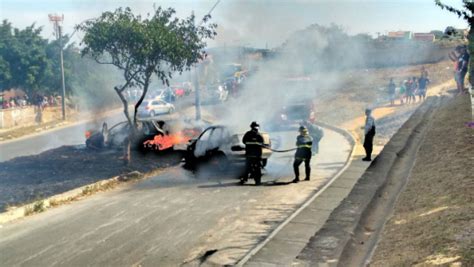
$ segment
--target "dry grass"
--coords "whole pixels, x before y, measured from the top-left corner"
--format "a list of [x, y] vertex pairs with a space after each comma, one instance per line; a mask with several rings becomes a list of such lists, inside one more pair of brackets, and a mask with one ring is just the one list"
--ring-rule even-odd
[[385, 227], [382, 239], [373, 258], [372, 266], [418, 266], [451, 265], [474, 266], [474, 193], [474, 182], [472, 178], [474, 171], [474, 139], [472, 130], [463, 125], [471, 119], [470, 102], [467, 96], [461, 96], [451, 100], [438, 111], [421, 147], [407, 187], [398, 200], [394, 215]]

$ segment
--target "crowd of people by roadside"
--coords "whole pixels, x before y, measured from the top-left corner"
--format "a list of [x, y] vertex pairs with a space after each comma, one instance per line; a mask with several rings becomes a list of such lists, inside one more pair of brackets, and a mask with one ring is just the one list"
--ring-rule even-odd
[[2, 109], [6, 109], [22, 107], [29, 105], [29, 103], [25, 97], [12, 97], [9, 99], [1, 99], [1, 107]]
[[413, 76], [414, 77], [409, 77], [399, 82], [399, 87], [397, 88], [393, 78], [391, 78], [387, 87], [387, 91], [389, 96], [391, 106], [394, 106], [397, 99], [399, 100], [400, 105], [407, 104], [416, 103], [417, 101], [416, 96], [418, 96], [418, 101], [422, 101], [425, 99], [428, 87], [430, 81], [428, 77], [428, 73], [423, 66], [419, 77]]
[[46, 107], [51, 107], [58, 106], [61, 100], [59, 96], [54, 96], [52, 95], [48, 96], [36, 95], [32, 100], [26, 95], [20, 96], [11, 97], [7, 99], [0, 95], [0, 108], [2, 109], [23, 108], [21, 107], [34, 106], [41, 107], [42, 110]]

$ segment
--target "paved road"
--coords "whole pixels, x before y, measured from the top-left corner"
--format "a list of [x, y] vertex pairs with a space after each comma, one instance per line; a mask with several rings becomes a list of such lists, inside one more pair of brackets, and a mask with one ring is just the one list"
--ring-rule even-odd
[[[291, 171], [292, 153], [273, 155], [269, 162], [262, 186], [239, 186], [235, 179], [225, 175], [208, 174], [197, 177], [179, 167], [169, 168], [161, 174], [136, 184], [104, 193], [21, 220], [0, 226], [0, 266], [129, 266], [135, 264], [146, 266], [174, 266], [185, 263], [193, 264], [205, 261], [218, 264], [233, 264], [273, 229], [310, 195], [317, 191], [327, 179], [335, 174], [343, 165], [350, 152], [350, 145], [344, 137], [327, 129], [320, 148], [322, 156], [317, 156], [313, 163], [312, 181], [285, 185], [292, 177]], [[280, 133], [287, 147], [294, 142], [295, 133]], [[206, 260], [203, 256], [207, 250], [210, 255]]]
[[[92, 129], [99, 129], [104, 121], [108, 123], [109, 127], [126, 119], [122, 112], [118, 113], [108, 117], [61, 128], [37, 134], [30, 137], [21, 138], [17, 140], [1, 142], [0, 145], [0, 162], [9, 160], [21, 156], [34, 155], [55, 148], [66, 145], [75, 145], [84, 144], [85, 140], [85, 131]], [[177, 109], [183, 109], [191, 106], [193, 101], [191, 97], [187, 97], [186, 99], [180, 100], [180, 103], [176, 104]]]

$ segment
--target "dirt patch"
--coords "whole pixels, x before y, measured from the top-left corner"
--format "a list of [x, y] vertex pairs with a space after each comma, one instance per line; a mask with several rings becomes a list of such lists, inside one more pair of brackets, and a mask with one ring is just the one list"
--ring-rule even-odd
[[474, 145], [473, 130], [463, 125], [471, 120], [470, 102], [466, 96], [460, 96], [452, 100], [435, 114], [432, 126], [428, 131], [420, 149], [406, 189], [401, 195], [396, 205], [394, 216], [387, 222], [380, 242], [372, 259], [371, 266], [445, 265], [450, 264], [461, 264], [465, 266], [474, 266], [474, 202], [472, 174], [474, 173], [473, 157], [474, 153]]
[[82, 146], [64, 146], [33, 156], [19, 157], [9, 161], [0, 163], [0, 211], [4, 211], [9, 206], [28, 203], [38, 199], [44, 198], [95, 182], [135, 171], [146, 173], [157, 169], [174, 165], [181, 163], [181, 152], [151, 153], [144, 154], [137, 152], [132, 155], [132, 163], [128, 166], [123, 165], [122, 151], [116, 150], [95, 151], [87, 149]]

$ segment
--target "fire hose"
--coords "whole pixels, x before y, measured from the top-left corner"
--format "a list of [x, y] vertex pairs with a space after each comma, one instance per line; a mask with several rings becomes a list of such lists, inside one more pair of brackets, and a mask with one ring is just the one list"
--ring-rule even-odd
[[297, 150], [297, 148], [294, 148], [282, 150], [273, 149], [267, 146], [263, 145], [260, 147], [265, 148], [266, 148], [273, 152], [280, 153], [290, 152], [293, 151]]

